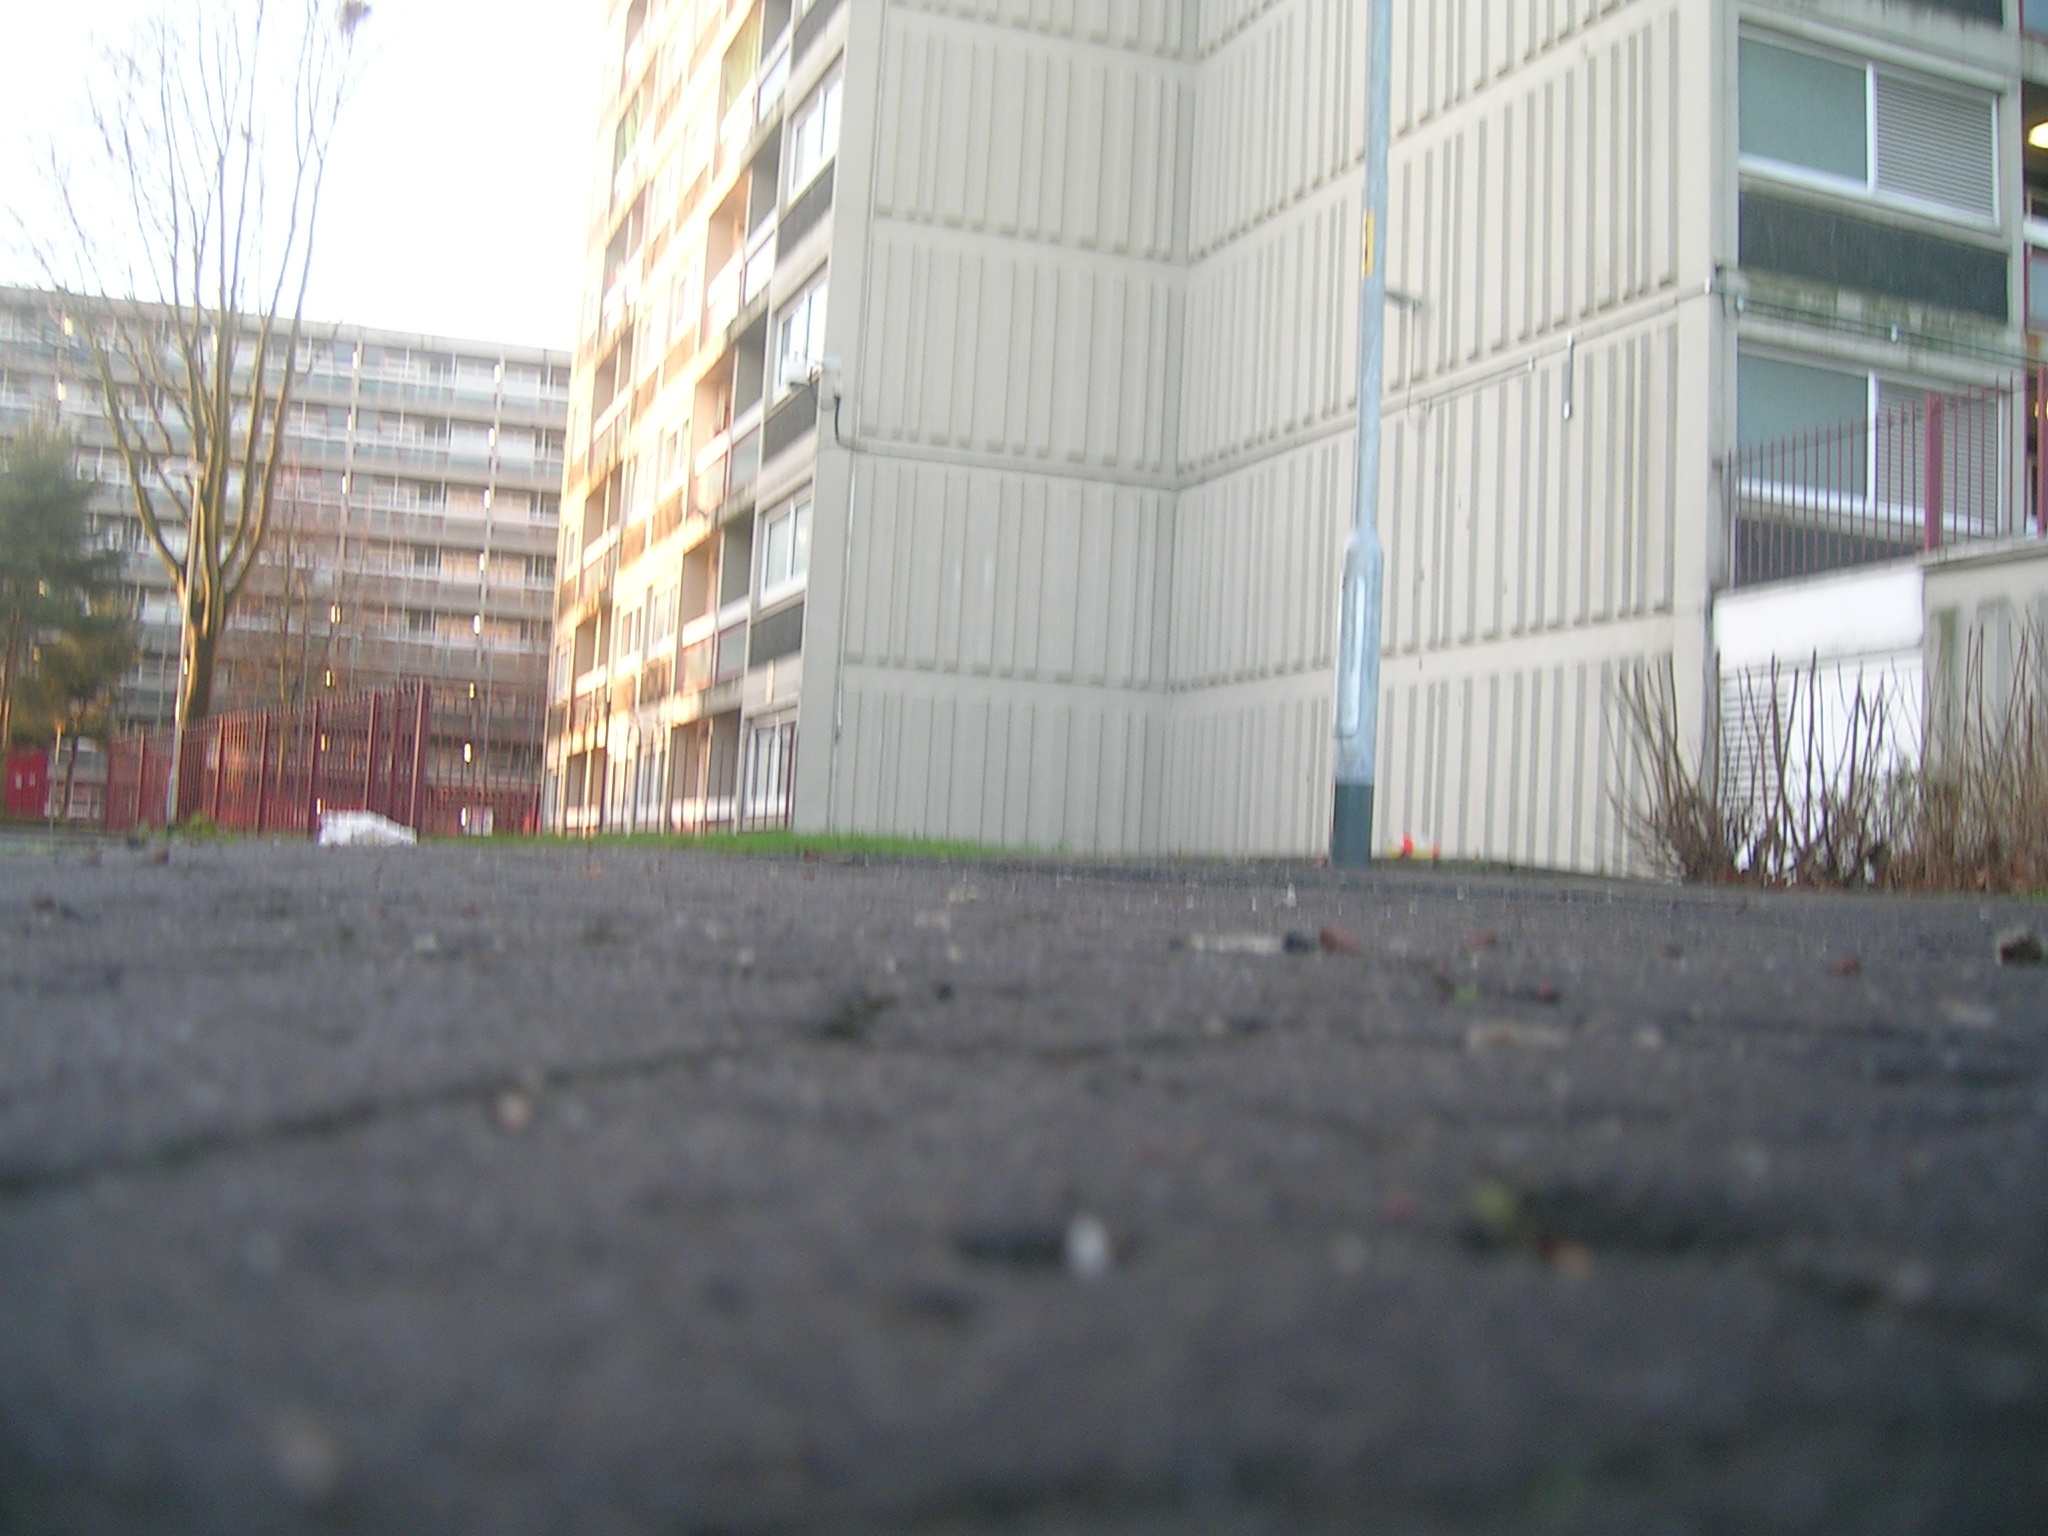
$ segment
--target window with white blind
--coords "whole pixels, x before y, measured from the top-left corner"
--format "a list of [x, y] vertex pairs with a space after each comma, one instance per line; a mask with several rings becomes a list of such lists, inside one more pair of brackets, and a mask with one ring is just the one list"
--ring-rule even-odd
[[836, 155], [840, 126], [841, 79], [836, 76], [811, 94], [793, 117], [789, 132], [789, 168], [785, 194], [785, 202], [805, 188]]
[[776, 323], [775, 372], [775, 393], [777, 397], [804, 383], [812, 370], [823, 358], [827, 289], [826, 279], [820, 278], [783, 308]]
[[1744, 36], [1740, 46], [1740, 140], [1743, 169], [1866, 196], [1972, 222], [1995, 224], [1998, 218], [1997, 97], [1986, 90]]
[[759, 597], [762, 602], [772, 601], [801, 584], [807, 573], [811, 533], [811, 502], [805, 499], [764, 519], [759, 540], [761, 558]]

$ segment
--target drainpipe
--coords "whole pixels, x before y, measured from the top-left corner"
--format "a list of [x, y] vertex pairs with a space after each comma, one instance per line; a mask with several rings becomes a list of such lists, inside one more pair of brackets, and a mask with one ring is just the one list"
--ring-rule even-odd
[[1358, 357], [1358, 435], [1353, 527], [1345, 551], [1341, 599], [1336, 714], [1335, 789], [1330, 854], [1334, 866], [1368, 865], [1372, 858], [1384, 563], [1378, 525], [1386, 292], [1385, 232], [1388, 204], [1387, 172], [1391, 110], [1391, 0], [1369, 0], [1369, 74]]

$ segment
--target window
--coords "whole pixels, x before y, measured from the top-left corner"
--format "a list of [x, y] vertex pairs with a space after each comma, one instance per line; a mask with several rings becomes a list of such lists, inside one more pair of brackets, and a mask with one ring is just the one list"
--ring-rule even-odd
[[647, 606], [646, 635], [646, 647], [651, 651], [672, 639], [676, 631], [678, 588], [671, 586], [651, 597]]
[[836, 77], [813, 93], [796, 114], [790, 133], [790, 154], [786, 201], [804, 188], [835, 157], [839, 136], [842, 80]]
[[644, 92], [636, 92], [626, 108], [615, 130], [613, 154], [613, 172], [614, 178], [624, 168], [633, 150], [637, 147], [644, 110]]
[[690, 425], [687, 419], [665, 434], [661, 440], [659, 455], [659, 481], [664, 487], [672, 485], [683, 476], [687, 468]]
[[1871, 408], [1870, 375], [1784, 361], [1744, 351], [1738, 355], [1738, 441], [1742, 448], [1817, 433], [1867, 419]]
[[807, 573], [811, 525], [811, 504], [807, 499], [764, 521], [761, 539], [760, 597], [765, 601], [799, 583]]
[[641, 614], [640, 609], [634, 609], [624, 615], [619, 624], [619, 638], [615, 650], [617, 656], [622, 659], [636, 655], [639, 650], [639, 633]]
[[699, 282], [701, 251], [686, 258], [672, 281], [668, 305], [668, 328], [666, 346], [671, 349], [688, 341], [693, 347], [702, 309]]
[[1995, 97], [1984, 91], [1857, 62], [1846, 61], [1745, 37], [1740, 44], [1740, 142], [1744, 167], [1991, 223], [1998, 217]]
[[775, 374], [777, 396], [806, 382], [812, 368], [823, 359], [827, 293], [827, 283], [822, 278], [785, 307], [777, 323]]

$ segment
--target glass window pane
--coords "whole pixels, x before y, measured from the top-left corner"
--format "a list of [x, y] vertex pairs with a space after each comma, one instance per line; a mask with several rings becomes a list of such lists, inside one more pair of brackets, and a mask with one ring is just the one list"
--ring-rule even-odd
[[1866, 69], [1744, 38], [1740, 46], [1741, 152], [1863, 182], [1868, 182]]
[[811, 506], [806, 502], [798, 508], [793, 516], [794, 531], [791, 561], [791, 576], [800, 576], [807, 572], [810, 540]]
[[1744, 447], [1820, 431], [1867, 419], [1869, 407], [1868, 375], [1807, 366], [1743, 353], [1738, 358], [1738, 442]]

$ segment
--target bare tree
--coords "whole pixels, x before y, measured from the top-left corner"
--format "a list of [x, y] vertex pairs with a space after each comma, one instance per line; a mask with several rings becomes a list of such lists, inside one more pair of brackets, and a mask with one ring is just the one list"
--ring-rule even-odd
[[88, 101], [90, 153], [82, 165], [52, 153], [50, 178], [62, 216], [63, 247], [44, 247], [53, 284], [75, 301], [68, 323], [83, 330], [144, 533], [170, 576], [182, 628], [177, 727], [210, 713], [216, 653], [235, 605], [256, 569], [278, 498], [286, 419], [300, 371], [305, 299], [330, 145], [358, 71], [357, 35], [370, 7], [349, 0], [185, 0], [167, 6], [123, 47], [109, 50]]
[[337, 644], [358, 623], [357, 585], [341, 557], [338, 536], [320, 530], [299, 473], [288, 468], [257, 570], [220, 650], [230, 708], [289, 708], [305, 702], [330, 678]]

